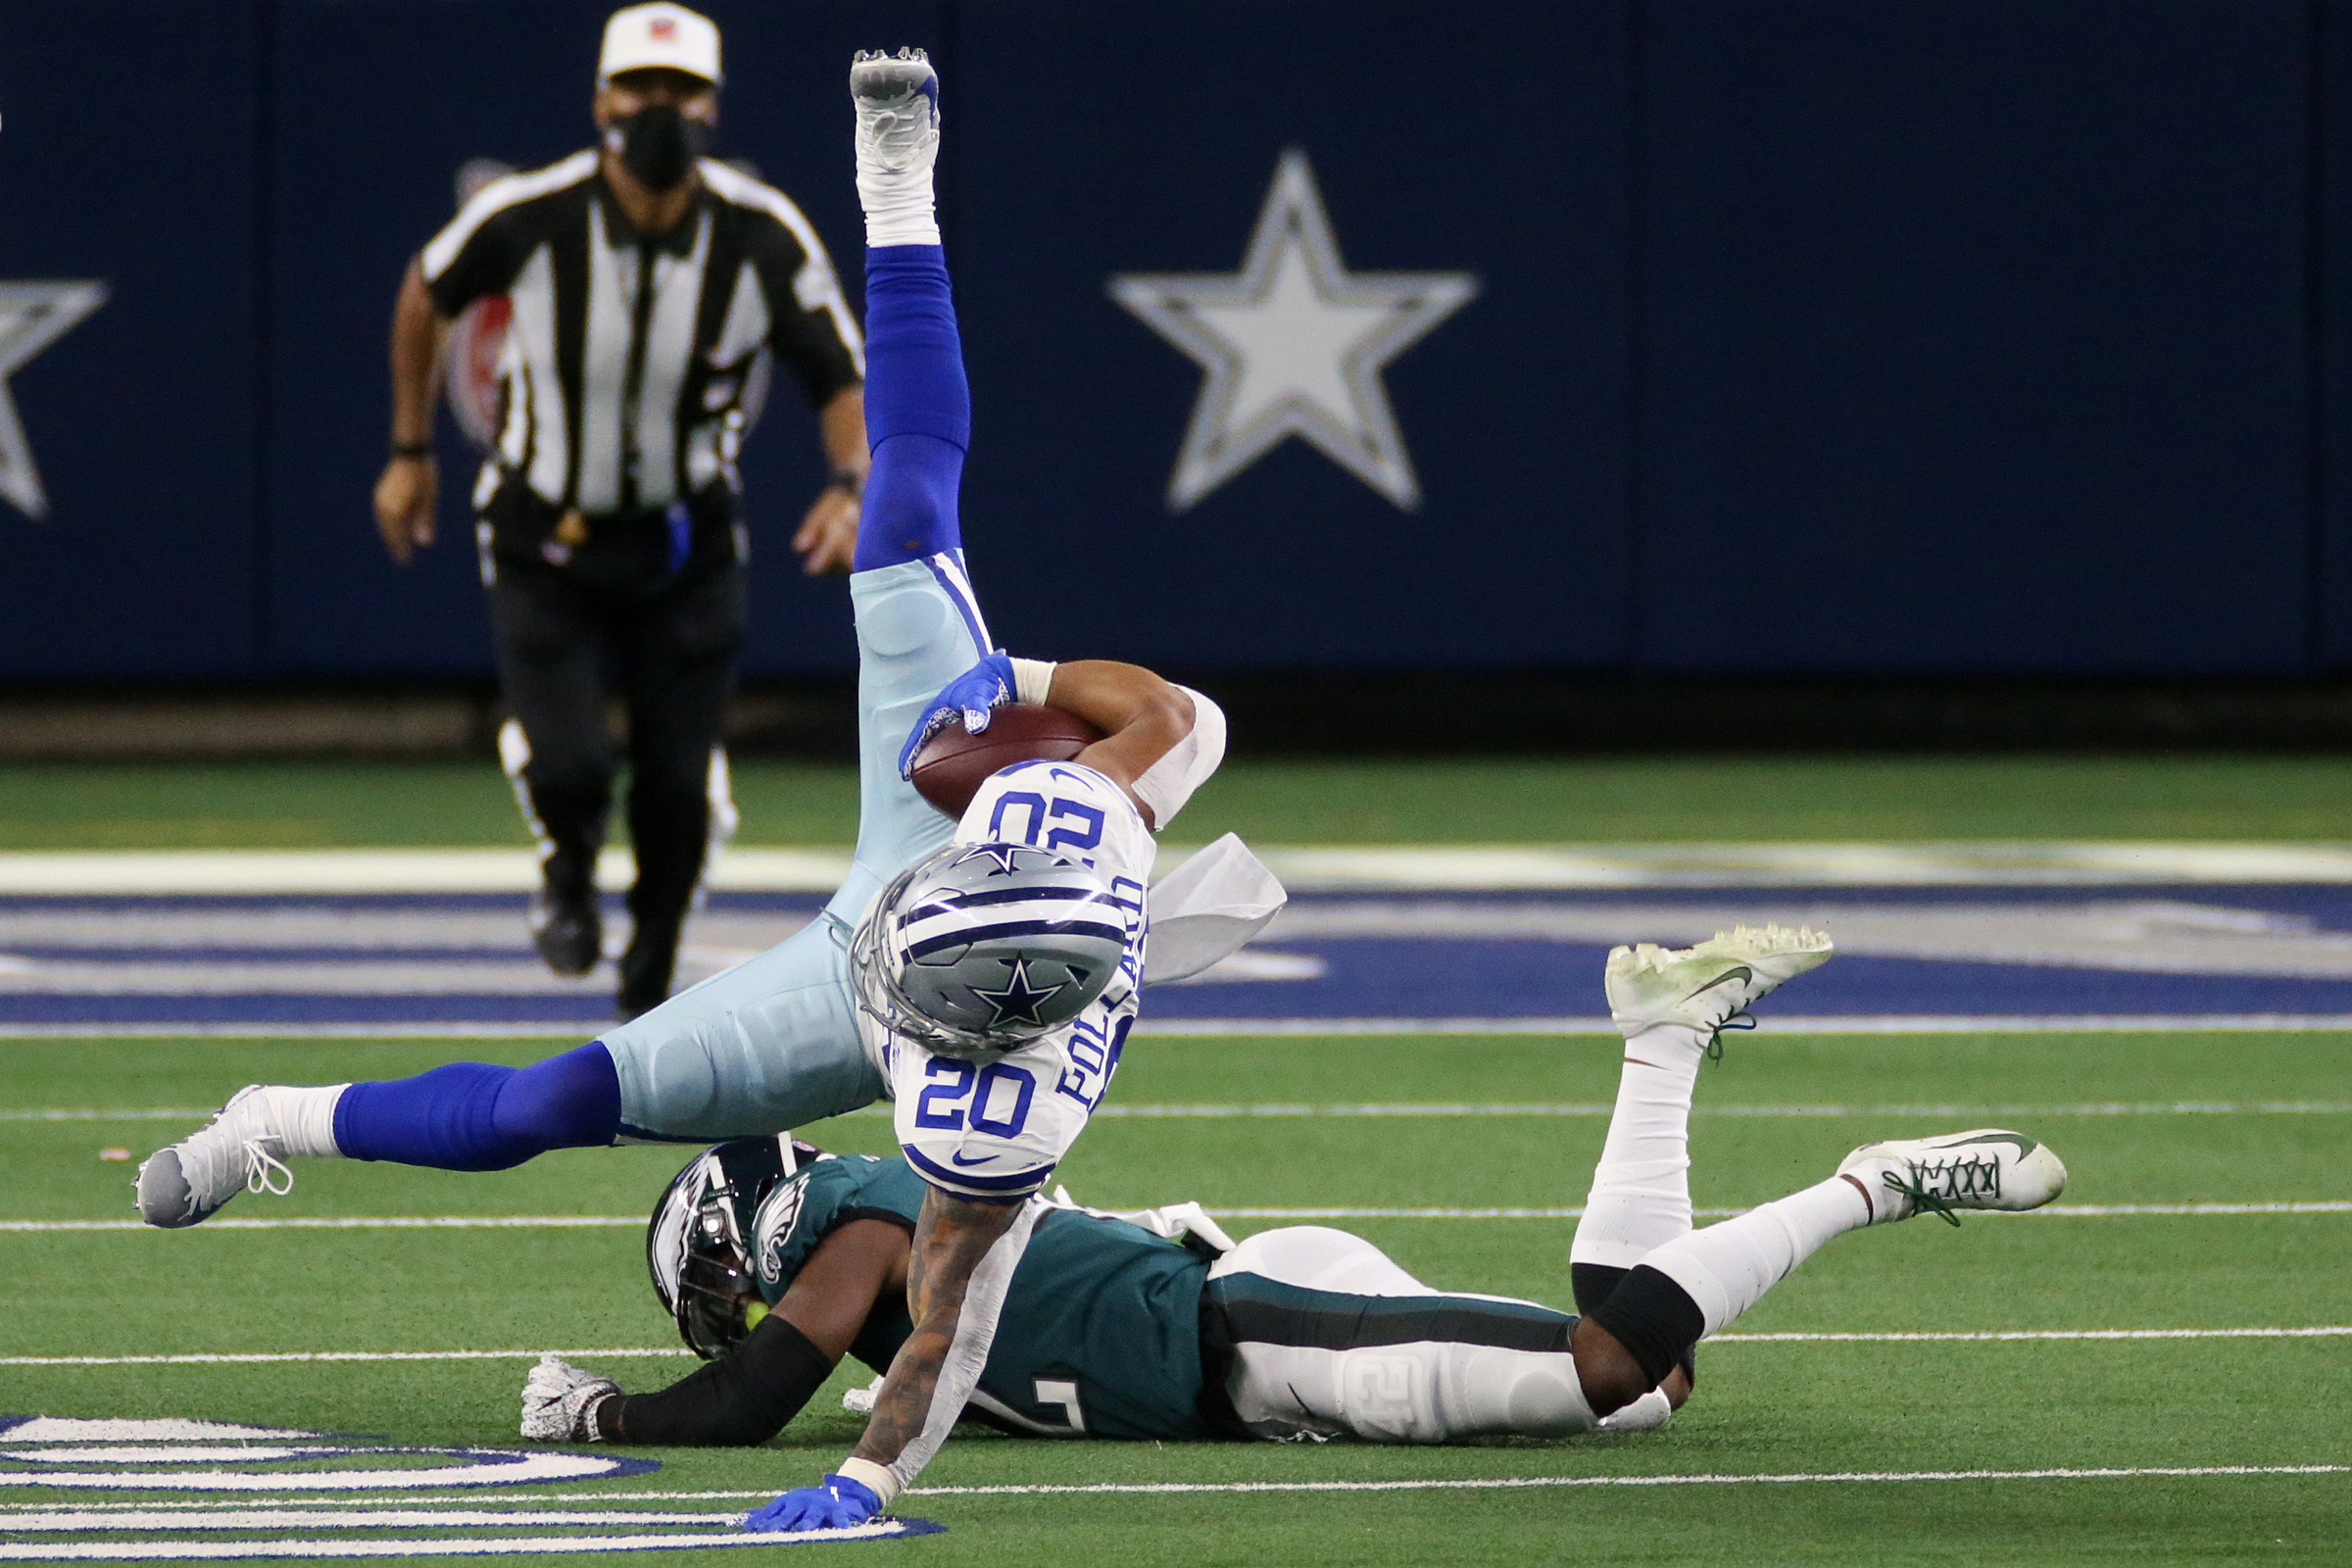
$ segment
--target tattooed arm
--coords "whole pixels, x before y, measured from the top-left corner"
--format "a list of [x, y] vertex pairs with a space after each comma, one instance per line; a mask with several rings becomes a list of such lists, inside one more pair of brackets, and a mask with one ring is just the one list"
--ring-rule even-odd
[[953, 1197], [935, 1188], [927, 1192], [914, 1240], [908, 1284], [908, 1305], [914, 1328], [894, 1358], [866, 1430], [852, 1456], [894, 1470], [902, 1487], [925, 1464], [961, 1411], [986, 1358], [1004, 1294], [1001, 1284], [972, 1300], [974, 1280], [994, 1249], [1017, 1227], [1019, 1234], [1000, 1271], [1007, 1284], [1034, 1218], [1025, 1223], [1026, 1203], [990, 1204]]
[[914, 1240], [907, 1290], [913, 1330], [892, 1362], [864, 1434], [851, 1456], [817, 1486], [786, 1494], [747, 1519], [747, 1528], [793, 1531], [857, 1525], [888, 1508], [944, 1443], [977, 1385], [1013, 1274], [1041, 1209], [1034, 1202], [986, 1203], [956, 1198], [934, 1187], [926, 1194]]

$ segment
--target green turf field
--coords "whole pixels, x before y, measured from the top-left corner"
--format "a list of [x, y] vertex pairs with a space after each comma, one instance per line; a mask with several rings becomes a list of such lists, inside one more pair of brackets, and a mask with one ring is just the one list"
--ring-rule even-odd
[[[1118, 1445], [958, 1436], [923, 1478], [932, 1487], [1776, 1475], [2352, 1464], [2352, 1338], [1724, 1344], [1704, 1351], [1699, 1396], [1664, 1434], [1430, 1449]], [[1837, 1563], [2341, 1562], [2352, 1518], [2352, 1475], [2319, 1474], [1157, 1495], [916, 1496], [901, 1510], [949, 1524], [936, 1540], [812, 1549], [945, 1563]], [[2040, 1134], [2071, 1162], [2070, 1204], [2256, 1203], [2352, 1200], [2347, 1041], [2311, 1035], [1782, 1038], [1746, 1036], [1702, 1080], [1693, 1151], [1699, 1205], [1742, 1206], [1813, 1181], [1864, 1137], [2004, 1120]], [[592, 1229], [23, 1231], [0, 1234], [9, 1356], [669, 1348], [633, 1225]], [[1737, 1333], [2267, 1328], [2343, 1325], [2352, 1297], [2351, 1214], [2224, 1214], [1929, 1220], [1840, 1239], [1739, 1324]], [[1550, 1206], [1576, 1203], [1603, 1133], [1599, 1115], [1102, 1118], [1062, 1169], [1077, 1197], [1106, 1206], [1199, 1199], [1217, 1206]], [[80, 1416], [198, 1416], [457, 1445], [511, 1440], [524, 1358], [498, 1360], [0, 1368], [0, 1408]], [[1616, 1054], [1601, 1040], [1150, 1040], [1129, 1051], [1118, 1104], [1607, 1102]], [[78, 1041], [0, 1044], [0, 1101], [19, 1110], [208, 1106], [250, 1078], [312, 1080], [414, 1071], [454, 1053], [521, 1062], [539, 1049], [508, 1043]], [[672, 1151], [560, 1153], [511, 1173], [472, 1176], [306, 1163], [291, 1199], [240, 1199], [230, 1216], [639, 1215], [676, 1164]], [[150, 1148], [179, 1131], [174, 1122], [11, 1120], [0, 1125], [10, 1218], [126, 1218], [128, 1164], [99, 1159], [101, 1147]], [[1344, 1220], [1435, 1285], [1565, 1299], [1566, 1219]], [[533, 1495], [763, 1491], [804, 1483], [840, 1456], [858, 1429], [828, 1390], [770, 1451], [664, 1453], [662, 1473]], [[885, 1152], [890, 1124], [868, 1114], [815, 1130], [831, 1148]], [[2085, 1113], [2118, 1100], [2135, 1104], [2322, 1102], [2332, 1109]], [[683, 1374], [680, 1358], [588, 1357], [634, 1388]]]
[[[945, 1565], [1593, 1563], [2340, 1563], [2352, 1555], [2352, 1474], [2146, 1474], [2352, 1464], [2352, 1336], [1733, 1342], [1704, 1350], [1698, 1397], [1665, 1433], [1429, 1449], [1058, 1443], [960, 1435], [922, 1478], [931, 1489], [1578, 1480], [1579, 1487], [915, 1494], [901, 1509], [950, 1526], [934, 1540], [794, 1550]], [[495, 1176], [311, 1163], [290, 1199], [242, 1198], [226, 1217], [619, 1216], [591, 1227], [0, 1230], [0, 1412], [239, 1420], [449, 1446], [512, 1443], [524, 1358], [31, 1365], [24, 1358], [672, 1348], [645, 1280], [639, 1225], [680, 1154], [636, 1149], [564, 1153]], [[1815, 1181], [1865, 1138], [2006, 1122], [2046, 1138], [2073, 1168], [2068, 1205], [2352, 1202], [2352, 1038], [2317, 1034], [1792, 1037], [1766, 1029], [1703, 1075], [1694, 1134], [1696, 1202], [1736, 1208]], [[1186, 814], [1188, 839], [1234, 828], [1262, 843], [2087, 838], [2352, 840], [2352, 760], [2226, 758], [1233, 764]], [[1734, 1335], [2286, 1329], [2352, 1325], [2352, 1212], [1978, 1216], [1956, 1231], [1928, 1220], [1839, 1240], [1739, 1324]], [[1102, 1117], [1061, 1170], [1080, 1200], [1112, 1206], [1200, 1199], [1214, 1208], [1561, 1207], [1579, 1202], [1604, 1121], [1581, 1114]], [[0, 1219], [43, 1224], [127, 1220], [129, 1163], [194, 1120], [45, 1119], [45, 1111], [207, 1110], [242, 1083], [399, 1076], [459, 1055], [519, 1063], [546, 1054], [529, 1042], [0, 1040]], [[493, 767], [491, 765], [0, 768], [0, 849], [522, 844], [524, 839]], [[1139, 1039], [1111, 1105], [1606, 1104], [1616, 1054], [1596, 1038]], [[735, 1511], [832, 1465], [858, 1430], [837, 1403], [845, 1373], [769, 1451], [665, 1453], [658, 1475], [531, 1490], [544, 1503], [651, 1494], [642, 1508]], [[1435, 1285], [1566, 1300], [1566, 1218], [1341, 1219]], [[737, 774], [749, 844], [847, 844], [855, 806], [846, 771], [747, 762]], [[675, 1355], [579, 1357], [635, 1389], [684, 1373]], [[2090, 1470], [2130, 1475], [1740, 1483], [1736, 1478]], [[829, 1148], [885, 1152], [890, 1123], [866, 1114], [814, 1130]], [[0, 1506], [112, 1496], [6, 1487]], [[480, 1491], [466, 1505], [523, 1505]]]
[[[1184, 836], [1200, 843], [1230, 829], [1262, 844], [1347, 843], [2056, 839], [2352, 840], [2352, 758], [1729, 759], [1259, 762], [1232, 760], [1186, 810]], [[518, 845], [529, 842], [504, 778], [488, 760], [430, 764], [93, 765], [0, 766], [0, 850]], [[746, 845], [844, 845], [856, 838], [855, 777], [849, 768], [742, 760], [733, 772]]]

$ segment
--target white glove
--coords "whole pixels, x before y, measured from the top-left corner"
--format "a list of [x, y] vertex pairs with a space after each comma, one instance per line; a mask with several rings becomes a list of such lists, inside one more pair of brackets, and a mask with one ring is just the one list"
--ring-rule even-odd
[[616, 1382], [575, 1367], [551, 1354], [545, 1356], [530, 1370], [521, 1396], [520, 1434], [524, 1439], [558, 1442], [601, 1442], [592, 1417], [597, 1404], [622, 1392]]

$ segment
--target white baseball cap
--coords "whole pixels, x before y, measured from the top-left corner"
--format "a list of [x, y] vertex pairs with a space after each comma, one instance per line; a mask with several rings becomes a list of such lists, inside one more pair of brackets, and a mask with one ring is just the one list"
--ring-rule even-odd
[[613, 13], [605, 26], [598, 68], [599, 87], [620, 73], [647, 69], [667, 69], [681, 72], [717, 84], [721, 81], [719, 30], [708, 17], [666, 0], [633, 5]]

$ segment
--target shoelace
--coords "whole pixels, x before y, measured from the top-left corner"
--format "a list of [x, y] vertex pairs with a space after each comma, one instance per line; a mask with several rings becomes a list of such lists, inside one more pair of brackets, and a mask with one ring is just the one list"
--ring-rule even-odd
[[[1971, 1197], [1999, 1198], [1999, 1161], [1971, 1155], [1952, 1162], [1925, 1161], [1908, 1163], [1909, 1181], [1892, 1170], [1883, 1172], [1883, 1184], [1897, 1195], [1910, 1199], [1916, 1212], [1933, 1213], [1956, 1228], [1962, 1223], [1953, 1210], [1954, 1201]], [[1943, 1193], [1929, 1192], [1927, 1181], [1940, 1176]]]
[[1748, 1032], [1758, 1028], [1758, 1022], [1751, 1013], [1742, 1008], [1728, 1016], [1711, 1033], [1703, 1054], [1707, 1060], [1720, 1064], [1724, 1058], [1724, 1050], [1720, 1036], [1727, 1031]]
[[293, 1172], [270, 1151], [267, 1139], [249, 1138], [242, 1141], [247, 1166], [246, 1191], [257, 1194], [267, 1192], [275, 1196], [285, 1196], [291, 1193], [294, 1182]]

